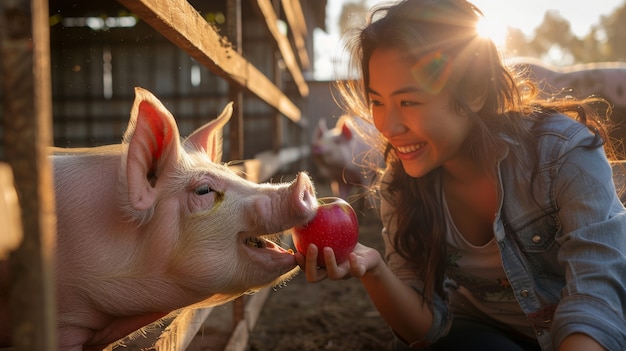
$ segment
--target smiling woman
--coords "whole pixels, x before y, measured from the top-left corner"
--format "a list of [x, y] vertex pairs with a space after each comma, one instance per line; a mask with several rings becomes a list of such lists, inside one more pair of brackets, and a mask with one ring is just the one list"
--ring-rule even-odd
[[[379, 169], [373, 186], [379, 201], [385, 255], [359, 242], [344, 264], [335, 264], [328, 250], [325, 268], [321, 269], [316, 256], [295, 256], [308, 281], [341, 280], [351, 276], [360, 279], [374, 305], [397, 337], [395, 350], [529, 350], [558, 351], [625, 350], [626, 330], [623, 312], [626, 299], [626, 284], [616, 273], [626, 270], [626, 242], [622, 239], [626, 228], [626, 210], [617, 195], [608, 158], [614, 154], [602, 119], [592, 107], [599, 99], [578, 100], [567, 97], [544, 97], [539, 87], [506, 65], [495, 45], [506, 32], [502, 26], [483, 21], [477, 34], [481, 11], [468, 0], [406, 0], [378, 5], [370, 13], [365, 25], [349, 32], [345, 42], [351, 70], [357, 78], [336, 84], [347, 114], [372, 121], [378, 133], [371, 145], [380, 145], [387, 164]], [[504, 16], [519, 14], [504, 6], [493, 18], [511, 24]]]

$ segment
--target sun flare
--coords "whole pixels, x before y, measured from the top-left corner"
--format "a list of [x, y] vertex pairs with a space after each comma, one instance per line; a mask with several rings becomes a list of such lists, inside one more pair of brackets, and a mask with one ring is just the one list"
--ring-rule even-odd
[[506, 23], [492, 19], [481, 18], [476, 27], [478, 34], [483, 37], [491, 39], [497, 47], [504, 47], [506, 43], [507, 32], [508, 30], [508, 26]]

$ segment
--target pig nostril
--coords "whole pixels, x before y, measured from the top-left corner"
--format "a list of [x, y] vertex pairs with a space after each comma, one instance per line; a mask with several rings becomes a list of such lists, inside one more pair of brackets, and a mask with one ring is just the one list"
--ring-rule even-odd
[[306, 173], [299, 173], [297, 177], [295, 186], [296, 186], [295, 192], [299, 198], [295, 200], [299, 203], [300, 210], [304, 212], [302, 213], [307, 213], [316, 208], [317, 203], [316, 199], [313, 185], [310, 180], [310, 179]]
[[311, 203], [312, 194], [310, 188], [306, 188], [302, 197], [303, 201], [306, 203]]

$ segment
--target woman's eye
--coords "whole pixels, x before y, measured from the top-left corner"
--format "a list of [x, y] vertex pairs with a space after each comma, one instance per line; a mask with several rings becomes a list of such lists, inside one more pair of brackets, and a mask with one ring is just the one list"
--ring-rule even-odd
[[194, 190], [196, 195], [203, 195], [207, 194], [212, 191], [208, 185], [205, 184], [198, 187]]
[[415, 101], [413, 101], [405, 100], [401, 102], [401, 105], [404, 106], [411, 106], [418, 105], [419, 103]]

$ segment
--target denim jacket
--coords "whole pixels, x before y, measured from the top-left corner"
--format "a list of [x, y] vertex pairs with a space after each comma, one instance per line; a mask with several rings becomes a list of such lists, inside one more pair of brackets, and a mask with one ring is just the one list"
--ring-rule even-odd
[[[537, 339], [544, 351], [556, 350], [565, 337], [573, 333], [583, 333], [592, 337], [608, 350], [626, 350], [626, 211], [618, 198], [612, 178], [612, 170], [602, 148], [586, 148], [594, 137], [585, 126], [564, 115], [557, 115], [537, 124], [532, 133], [537, 136], [538, 146], [529, 148], [526, 159], [515, 162], [508, 153], [500, 160], [498, 169], [499, 208], [492, 227], [501, 253], [503, 266], [517, 300], [535, 330]], [[388, 221], [393, 210], [383, 197], [381, 212], [384, 223], [390, 223], [390, 228], [383, 228], [387, 263], [397, 276], [419, 291], [423, 285], [407, 267], [392, 246], [395, 223]], [[453, 318], [445, 297], [435, 296], [433, 324], [425, 339], [411, 346], [431, 344], [447, 333]], [[529, 153], [536, 149], [536, 156]], [[521, 170], [519, 164], [527, 165]], [[510, 147], [521, 147], [512, 143]]]

